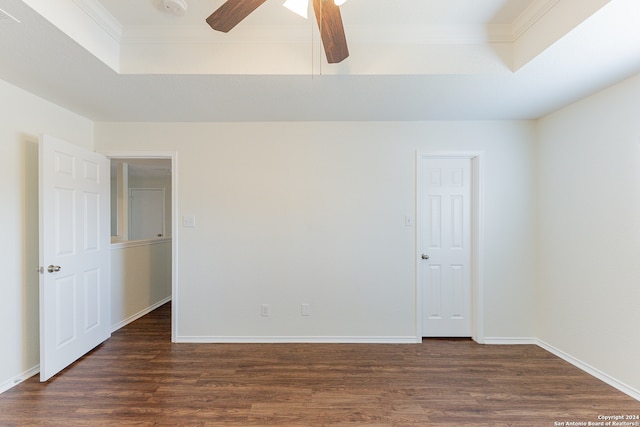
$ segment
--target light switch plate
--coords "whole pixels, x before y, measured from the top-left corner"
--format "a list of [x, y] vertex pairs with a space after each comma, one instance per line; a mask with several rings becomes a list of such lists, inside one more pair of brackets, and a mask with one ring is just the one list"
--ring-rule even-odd
[[196, 226], [195, 223], [195, 216], [193, 215], [186, 215], [184, 216], [183, 217], [183, 227], [189, 228], [193, 228]]
[[261, 316], [264, 317], [269, 317], [271, 313], [270, 307], [269, 304], [262, 304], [261, 307]]

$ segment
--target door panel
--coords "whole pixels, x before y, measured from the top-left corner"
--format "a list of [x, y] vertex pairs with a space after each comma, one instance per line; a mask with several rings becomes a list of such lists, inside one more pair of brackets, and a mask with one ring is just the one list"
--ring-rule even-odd
[[96, 193], [84, 193], [84, 211], [85, 215], [84, 222], [84, 237], [85, 235], [84, 244], [84, 249], [86, 252], [91, 251], [99, 251], [100, 235], [99, 237], [100, 230], [99, 225], [100, 218], [99, 214], [100, 204], [100, 199]]
[[100, 270], [96, 269], [84, 272], [84, 282], [86, 287], [85, 294], [85, 318], [84, 320], [85, 332], [89, 332], [91, 330], [100, 326], [100, 318], [101, 310], [100, 303], [101, 301]]
[[420, 184], [419, 204], [420, 212], [419, 247], [422, 254], [429, 259], [420, 258], [420, 278], [422, 289], [423, 303], [422, 336], [471, 336], [471, 201], [471, 159], [423, 158], [420, 165]]
[[[61, 304], [55, 307], [56, 315], [55, 329], [56, 335], [55, 348], [57, 349], [74, 340], [76, 336], [76, 331], [75, 310], [66, 310], [66, 306]], [[56, 295], [55, 296], [57, 301], [75, 301], [77, 292], [75, 278], [71, 276], [67, 276], [55, 280]]]
[[442, 301], [443, 303], [442, 294], [442, 281], [441, 266], [437, 265], [430, 265], [426, 267], [428, 277], [426, 279], [430, 285], [426, 289], [424, 305], [425, 307], [424, 314], [428, 320], [438, 320], [442, 318]]
[[109, 165], [106, 157], [45, 135], [40, 142], [40, 258], [41, 267], [40, 286], [40, 379], [45, 381], [105, 340], [110, 336], [110, 244], [109, 221]]

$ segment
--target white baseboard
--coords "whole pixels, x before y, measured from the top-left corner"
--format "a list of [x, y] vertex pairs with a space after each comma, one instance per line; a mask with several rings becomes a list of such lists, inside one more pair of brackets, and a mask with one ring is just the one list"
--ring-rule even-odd
[[535, 338], [525, 337], [485, 337], [483, 343], [487, 345], [537, 345], [539, 341]]
[[252, 343], [256, 344], [267, 343], [302, 343], [357, 344], [415, 344], [421, 341], [416, 341], [416, 336], [384, 337], [372, 337], [368, 336], [364, 337], [328, 336], [319, 337], [307, 336], [300, 337], [292, 336], [194, 336], [181, 336], [176, 338], [176, 343]]
[[537, 345], [578, 368], [624, 393], [637, 400], [640, 401], [640, 391], [632, 387], [627, 385], [616, 379], [568, 354], [561, 350], [541, 340], [537, 340]]
[[161, 306], [168, 302], [172, 300], [171, 296], [169, 296], [160, 301], [133, 315], [114, 325], [112, 325], [111, 330], [112, 333], [132, 322], [140, 318]]
[[1, 394], [15, 386], [21, 383], [27, 379], [39, 373], [40, 372], [39, 365], [36, 366], [0, 384], [0, 394]]

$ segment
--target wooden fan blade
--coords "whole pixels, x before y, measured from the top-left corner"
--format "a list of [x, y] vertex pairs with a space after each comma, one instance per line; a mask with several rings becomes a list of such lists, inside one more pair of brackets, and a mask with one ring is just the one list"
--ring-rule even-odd
[[336, 6], [333, 0], [313, 0], [313, 5], [327, 59], [329, 63], [339, 63], [349, 56], [348, 48], [339, 6]]
[[206, 22], [215, 30], [227, 33], [251, 13], [258, 7], [263, 4], [266, 0], [228, 0], [206, 19]]

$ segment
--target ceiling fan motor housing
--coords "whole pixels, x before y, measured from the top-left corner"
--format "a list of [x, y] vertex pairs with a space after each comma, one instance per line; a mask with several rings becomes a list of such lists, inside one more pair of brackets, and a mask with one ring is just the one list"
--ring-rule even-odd
[[164, 8], [170, 13], [176, 16], [183, 16], [186, 11], [188, 6], [185, 0], [164, 0]]

